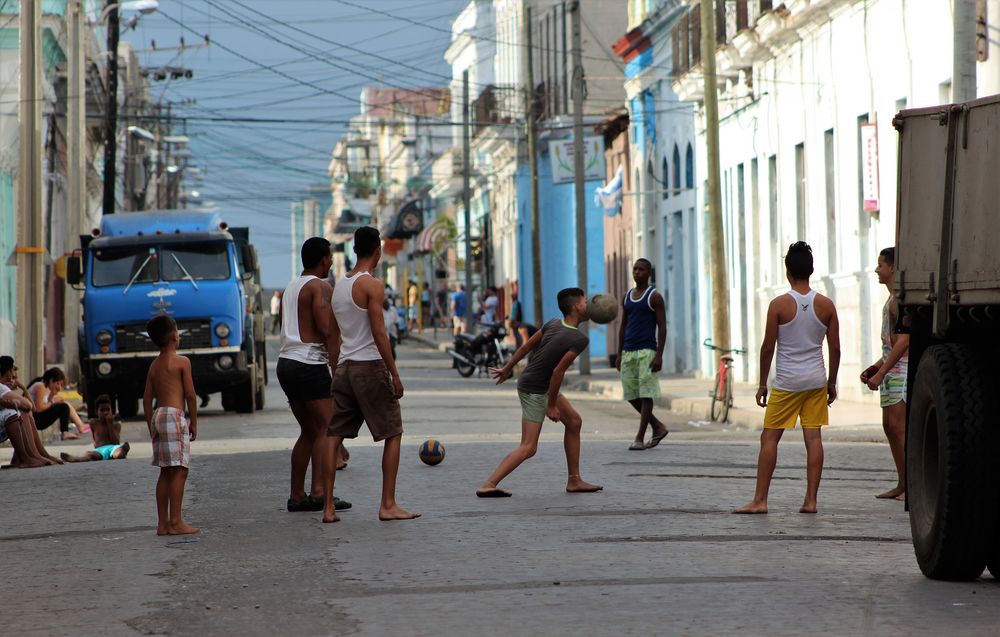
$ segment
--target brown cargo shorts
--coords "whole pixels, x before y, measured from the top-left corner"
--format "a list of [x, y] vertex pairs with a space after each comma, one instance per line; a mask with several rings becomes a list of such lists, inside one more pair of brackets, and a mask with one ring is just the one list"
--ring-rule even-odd
[[383, 360], [370, 361], [344, 361], [337, 366], [332, 383], [332, 391], [334, 403], [334, 412], [327, 430], [328, 435], [346, 438], [356, 438], [363, 422], [367, 423], [373, 439], [377, 442], [403, 434], [400, 406], [394, 395], [393, 383]]

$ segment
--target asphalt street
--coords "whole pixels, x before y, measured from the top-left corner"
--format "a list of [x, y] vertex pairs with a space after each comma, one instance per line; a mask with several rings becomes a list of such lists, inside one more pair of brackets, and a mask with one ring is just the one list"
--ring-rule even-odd
[[[768, 516], [734, 516], [727, 512], [753, 495], [757, 435], [713, 429], [663, 413], [673, 432], [655, 451], [627, 451], [636, 423], [628, 405], [574, 393], [569, 396], [584, 416], [583, 478], [606, 486], [602, 494], [566, 494], [560, 425], [547, 423], [538, 454], [503, 483], [516, 494], [506, 500], [478, 500], [473, 492], [519, 437], [519, 407], [514, 388], [457, 376], [441, 353], [403, 346], [400, 365], [406, 390], [403, 407], [405, 429], [398, 495], [401, 505], [424, 514], [416, 521], [385, 523], [377, 519], [381, 449], [363, 436], [353, 443], [350, 466], [338, 476], [338, 495], [355, 502], [338, 525], [321, 525], [318, 513], [286, 513], [290, 446], [298, 432], [272, 375], [267, 409], [252, 416], [222, 413], [216, 399], [201, 417], [185, 502], [188, 521], [204, 530], [199, 536], [156, 537], [153, 492], [156, 476], [143, 423], [127, 423], [124, 435], [136, 449], [128, 460], [0, 472], [0, 593], [5, 631], [20, 635], [575, 635], [982, 635], [995, 634], [1000, 623], [1000, 585], [988, 576], [974, 583], [938, 583], [922, 577], [914, 561], [904, 507], [872, 497], [894, 481], [886, 445], [841, 441], [828, 444], [819, 515], [797, 514], [805, 487], [804, 452], [798, 431], [783, 440]], [[448, 456], [437, 468], [420, 464], [416, 447], [428, 436], [444, 441]], [[80, 452], [84, 443], [66, 444], [51, 449]]]

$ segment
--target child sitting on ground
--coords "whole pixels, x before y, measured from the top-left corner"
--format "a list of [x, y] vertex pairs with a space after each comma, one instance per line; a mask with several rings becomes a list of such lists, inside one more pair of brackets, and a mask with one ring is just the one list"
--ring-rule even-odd
[[129, 443], [122, 444], [120, 440], [121, 430], [121, 422], [115, 419], [112, 407], [112, 401], [108, 395], [104, 394], [98, 396], [95, 402], [96, 413], [97, 417], [90, 419], [89, 423], [94, 442], [95, 449], [79, 456], [73, 456], [64, 452], [59, 455], [65, 462], [80, 462], [125, 459], [130, 449]]
[[[177, 354], [180, 337], [175, 321], [167, 315], [159, 315], [148, 321], [146, 330], [151, 340], [161, 351], [149, 368], [143, 399], [144, 411], [153, 445], [152, 465], [160, 467], [160, 474], [155, 491], [158, 516], [157, 535], [176, 535], [196, 533], [200, 530], [187, 524], [182, 517], [182, 500], [189, 467], [190, 442], [197, 437], [197, 396], [194, 390], [190, 360]], [[184, 412], [185, 403], [190, 417], [190, 426]], [[155, 413], [152, 406], [155, 399], [157, 406]]]

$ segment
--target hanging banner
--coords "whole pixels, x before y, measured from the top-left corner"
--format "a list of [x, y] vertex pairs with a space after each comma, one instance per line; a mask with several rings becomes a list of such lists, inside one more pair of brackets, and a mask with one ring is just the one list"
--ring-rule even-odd
[[877, 124], [873, 123], [861, 124], [860, 137], [861, 135], [862, 189], [863, 211], [868, 212], [876, 212], [880, 210], [879, 191], [878, 151]]
[[[572, 183], [575, 179], [574, 162], [574, 142], [571, 138], [549, 142], [549, 151], [552, 168], [552, 180], [554, 184]], [[605, 179], [605, 172], [603, 158], [603, 141], [601, 137], [584, 137], [584, 181], [601, 180]]]

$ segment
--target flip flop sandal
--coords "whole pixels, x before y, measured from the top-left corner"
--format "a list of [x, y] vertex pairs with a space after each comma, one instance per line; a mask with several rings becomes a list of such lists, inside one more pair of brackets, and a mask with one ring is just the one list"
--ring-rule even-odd
[[288, 499], [286, 504], [288, 512], [303, 512], [314, 511], [316, 510], [308, 495], [301, 500], [297, 501], [290, 498]]
[[[322, 511], [324, 504], [324, 498], [310, 495], [306, 495], [306, 499], [311, 505], [308, 511]], [[347, 510], [352, 508], [352, 503], [334, 496], [334, 505], [335, 511], [340, 511]]]
[[630, 450], [644, 450], [647, 448], [643, 442], [639, 441], [635, 441], [627, 448]]
[[645, 449], [651, 449], [655, 447], [670, 433], [669, 430], [665, 430], [662, 434], [652, 436], [651, 440], [646, 444]]
[[477, 497], [486, 498], [494, 498], [511, 497], [513, 492], [498, 488], [494, 488], [492, 489], [481, 489], [476, 491]]

